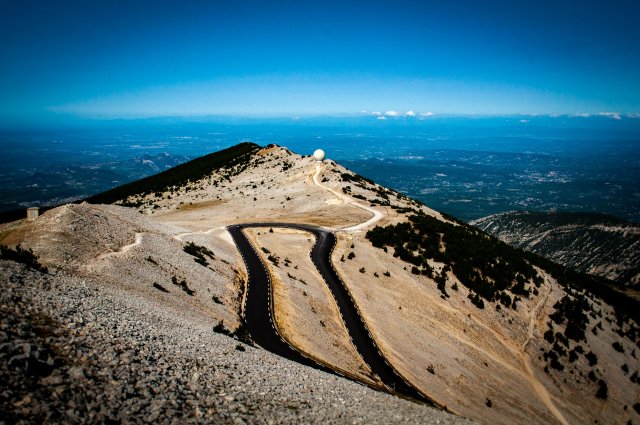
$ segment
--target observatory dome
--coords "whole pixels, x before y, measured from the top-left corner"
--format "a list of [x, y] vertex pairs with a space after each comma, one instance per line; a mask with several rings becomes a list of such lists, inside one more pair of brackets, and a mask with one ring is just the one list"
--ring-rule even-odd
[[316, 161], [323, 161], [325, 158], [325, 153], [322, 149], [318, 149], [314, 151], [313, 156]]

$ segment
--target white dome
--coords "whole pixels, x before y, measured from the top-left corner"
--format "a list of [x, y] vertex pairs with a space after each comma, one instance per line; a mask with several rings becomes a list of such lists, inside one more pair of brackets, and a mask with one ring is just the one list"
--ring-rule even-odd
[[316, 161], [323, 161], [325, 158], [325, 153], [322, 149], [318, 149], [314, 151], [313, 156]]

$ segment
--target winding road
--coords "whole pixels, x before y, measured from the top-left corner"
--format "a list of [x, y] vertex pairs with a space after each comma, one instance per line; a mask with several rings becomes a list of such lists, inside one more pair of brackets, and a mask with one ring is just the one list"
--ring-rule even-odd
[[254, 342], [272, 352], [300, 363], [327, 370], [325, 366], [319, 364], [301, 353], [285, 341], [278, 333], [273, 315], [274, 310], [270, 278], [266, 266], [243, 232], [244, 228], [266, 227], [289, 228], [305, 231], [314, 234], [316, 241], [309, 256], [325, 281], [334, 297], [345, 325], [357, 350], [364, 360], [390, 391], [424, 402], [429, 402], [428, 398], [403, 378], [387, 361], [377, 346], [358, 311], [348, 290], [333, 267], [331, 260], [331, 254], [336, 244], [336, 237], [332, 232], [312, 225], [281, 223], [245, 223], [228, 226], [227, 228], [243, 258], [248, 272], [248, 278], [243, 315], [250, 335]]

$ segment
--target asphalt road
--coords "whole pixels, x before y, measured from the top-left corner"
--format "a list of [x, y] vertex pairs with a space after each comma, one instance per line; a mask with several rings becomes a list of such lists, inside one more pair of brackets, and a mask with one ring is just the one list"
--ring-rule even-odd
[[315, 226], [300, 224], [276, 223], [246, 223], [227, 227], [243, 258], [248, 272], [247, 292], [245, 301], [244, 312], [246, 325], [253, 341], [267, 350], [301, 363], [327, 369], [307, 358], [284, 341], [277, 331], [274, 322], [270, 279], [266, 267], [241, 229], [259, 227], [277, 227], [298, 229], [312, 233], [316, 237], [316, 242], [310, 254], [311, 258], [336, 300], [340, 313], [355, 346], [363, 359], [388, 388], [400, 394], [422, 401], [430, 401], [413, 386], [403, 379], [384, 357], [371, 336], [346, 287], [334, 269], [331, 260], [331, 254], [336, 244], [336, 236], [331, 232]]

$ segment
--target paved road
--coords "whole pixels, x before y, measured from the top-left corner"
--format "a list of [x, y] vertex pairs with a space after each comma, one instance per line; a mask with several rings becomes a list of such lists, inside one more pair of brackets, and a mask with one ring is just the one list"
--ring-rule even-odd
[[365, 361], [386, 386], [398, 393], [425, 402], [429, 400], [400, 376], [384, 357], [375, 343], [359, 313], [346, 287], [332, 266], [331, 255], [336, 243], [336, 236], [329, 231], [315, 226], [300, 224], [274, 223], [247, 223], [238, 225], [232, 225], [227, 228], [234, 240], [245, 262], [249, 276], [244, 309], [245, 320], [252, 339], [262, 347], [280, 355], [305, 364], [315, 363], [302, 355], [283, 340], [274, 326], [273, 309], [269, 276], [266, 267], [242, 231], [243, 228], [264, 227], [278, 227], [298, 229], [312, 233], [317, 240], [310, 254], [312, 260], [334, 296], [343, 320], [356, 348]]
[[306, 365], [326, 369], [309, 359], [293, 348], [279, 335], [275, 327], [271, 294], [271, 282], [266, 267], [242, 231], [242, 227], [253, 227], [247, 226], [234, 225], [227, 228], [244, 260], [248, 274], [244, 311], [245, 322], [252, 340], [262, 347], [276, 354]]

